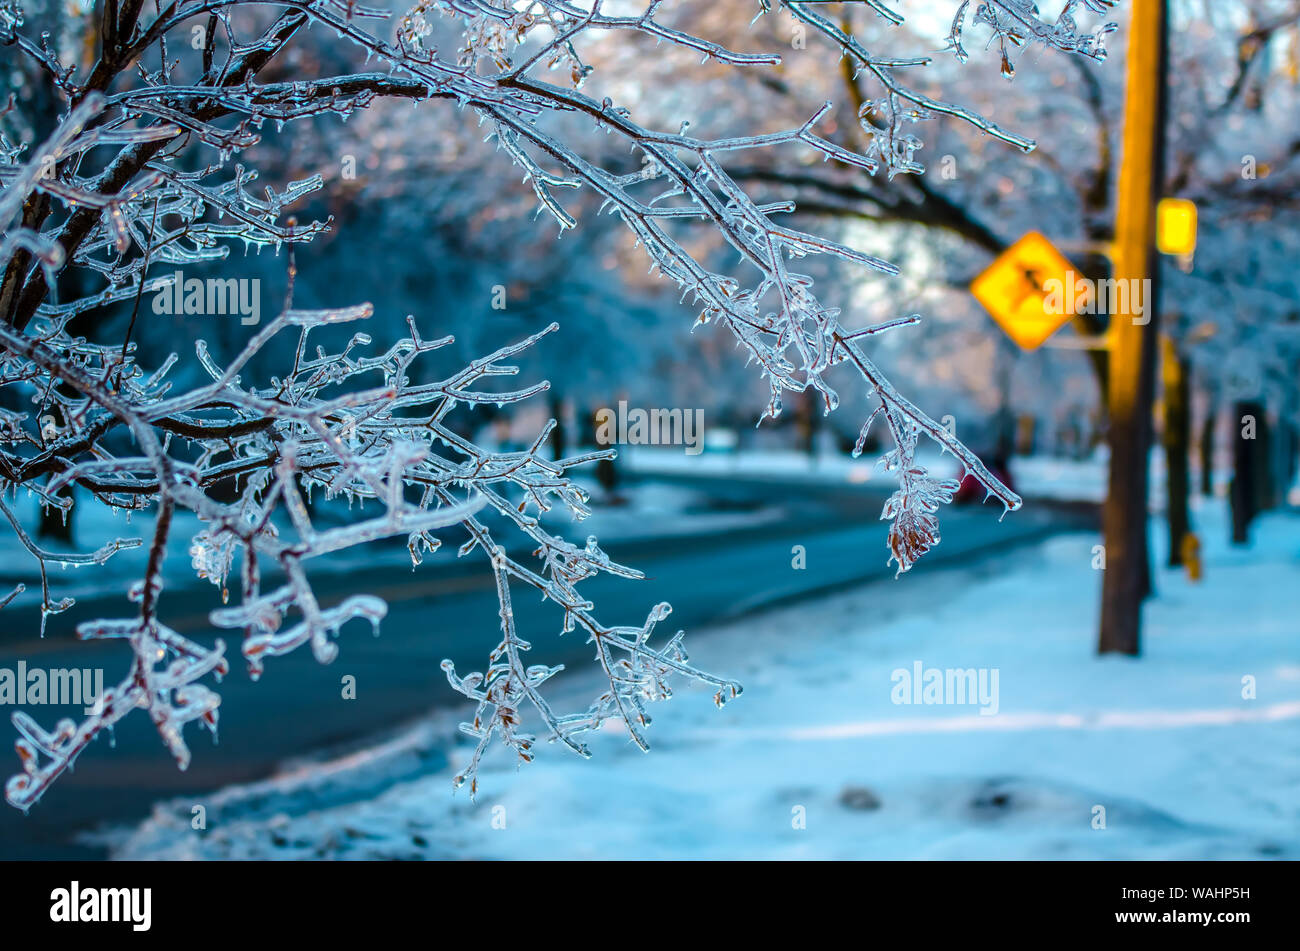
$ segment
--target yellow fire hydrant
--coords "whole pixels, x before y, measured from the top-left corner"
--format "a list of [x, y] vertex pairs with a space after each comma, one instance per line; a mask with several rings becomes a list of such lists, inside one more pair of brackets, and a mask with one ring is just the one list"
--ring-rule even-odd
[[1190, 581], [1199, 582], [1202, 576], [1201, 545], [1199, 539], [1195, 533], [1188, 532], [1183, 536], [1181, 544], [1181, 552], [1183, 563]]

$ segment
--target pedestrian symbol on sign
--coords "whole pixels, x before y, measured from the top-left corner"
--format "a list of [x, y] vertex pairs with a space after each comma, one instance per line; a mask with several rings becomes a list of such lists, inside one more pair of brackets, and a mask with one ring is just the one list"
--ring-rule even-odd
[[1068, 260], [1041, 234], [1031, 231], [1000, 255], [971, 285], [971, 291], [999, 325], [1022, 349], [1031, 350], [1039, 347], [1074, 316], [1068, 309], [1048, 306], [1048, 286], [1054, 280], [1064, 286], [1075, 270]]

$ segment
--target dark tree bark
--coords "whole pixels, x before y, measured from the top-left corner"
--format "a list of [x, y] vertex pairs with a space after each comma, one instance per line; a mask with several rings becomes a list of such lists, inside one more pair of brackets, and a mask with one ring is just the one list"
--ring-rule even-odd
[[1162, 337], [1164, 416], [1163, 438], [1167, 471], [1166, 490], [1166, 506], [1169, 537], [1169, 566], [1178, 567], [1184, 564], [1183, 550], [1185, 537], [1191, 532], [1189, 505], [1190, 476], [1189, 467], [1190, 439], [1190, 401], [1189, 368], [1186, 360], [1178, 351], [1170, 337]]
[[1214, 495], [1214, 462], [1216, 446], [1216, 433], [1218, 418], [1217, 406], [1211, 403], [1202, 422], [1199, 441], [1200, 473], [1200, 492], [1203, 497], [1211, 499]]
[[559, 396], [552, 391], [549, 408], [552, 417], [557, 422], [551, 434], [552, 458], [558, 461], [564, 457], [568, 447], [568, 437], [563, 403]]
[[1255, 441], [1256, 469], [1256, 513], [1275, 509], [1279, 503], [1278, 476], [1276, 457], [1275, 436], [1267, 414], [1267, 406], [1260, 404], [1260, 414], [1257, 419], [1257, 436]]
[[1283, 501], [1288, 501], [1286, 494], [1290, 487], [1295, 484], [1298, 468], [1300, 468], [1300, 434], [1294, 424], [1287, 420], [1283, 419], [1280, 425], [1280, 437], [1284, 443], [1283, 450], [1283, 461], [1281, 471], [1283, 475], [1282, 485]]
[[821, 401], [819, 395], [810, 387], [797, 401], [795, 412], [795, 423], [797, 443], [801, 451], [812, 457], [816, 452], [816, 433], [818, 426]]
[[1234, 472], [1231, 486], [1230, 499], [1232, 518], [1232, 543], [1239, 545], [1249, 544], [1250, 525], [1259, 511], [1259, 496], [1260, 480], [1259, 469], [1260, 457], [1258, 436], [1260, 423], [1265, 411], [1262, 404], [1253, 401], [1236, 403], [1233, 424], [1233, 442]]

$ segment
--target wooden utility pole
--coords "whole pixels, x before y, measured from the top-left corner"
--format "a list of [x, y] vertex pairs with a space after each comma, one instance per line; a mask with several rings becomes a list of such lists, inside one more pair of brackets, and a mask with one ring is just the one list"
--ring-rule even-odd
[[1121, 291], [1114, 297], [1120, 305], [1111, 313], [1110, 385], [1108, 390], [1110, 462], [1107, 498], [1103, 513], [1105, 556], [1099, 651], [1138, 655], [1142, 602], [1150, 587], [1150, 563], [1148, 545], [1148, 458], [1153, 436], [1152, 418], [1160, 313], [1156, 296], [1156, 207], [1163, 181], [1167, 48], [1167, 0], [1131, 0], [1131, 23], [1128, 40], [1126, 104], [1115, 235], [1113, 277]]

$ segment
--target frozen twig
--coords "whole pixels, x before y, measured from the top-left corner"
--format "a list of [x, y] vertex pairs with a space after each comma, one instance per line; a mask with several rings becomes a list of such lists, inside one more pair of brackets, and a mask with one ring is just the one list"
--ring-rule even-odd
[[[520, 707], [531, 706], [550, 738], [581, 752], [580, 735], [615, 717], [644, 748], [647, 702], [668, 698], [671, 675], [709, 684], [720, 704], [740, 693], [739, 685], [690, 665], [679, 633], [653, 647], [650, 639], [669, 608], [656, 605], [640, 627], [604, 625], [577, 587], [595, 574], [640, 575], [610, 560], [592, 537], [581, 548], [542, 529], [539, 515], [558, 503], [580, 520], [588, 514], [586, 495], [567, 477], [571, 468], [609, 456], [603, 451], [552, 461], [544, 455], [550, 424], [525, 451], [494, 452], [473, 444], [446, 423], [455, 407], [518, 403], [546, 390], [544, 380], [503, 392], [491, 380], [517, 371], [506, 362], [555, 329], [509, 344], [436, 382], [412, 383], [411, 363], [451, 341], [422, 338], [411, 318], [407, 337], [375, 350], [363, 332], [338, 349], [307, 348], [313, 329], [369, 319], [369, 305], [308, 310], [286, 305], [223, 364], [199, 341], [190, 364], [176, 356], [146, 370], [129, 340], [91, 341], [69, 332], [71, 321], [172, 288], [149, 270], [222, 261], [232, 246], [290, 248], [324, 233], [333, 222], [285, 219], [287, 210], [326, 186], [320, 174], [255, 191], [256, 171], [231, 161], [260, 141], [262, 126], [353, 114], [380, 99], [450, 102], [484, 126], [562, 230], [579, 224], [559, 196], [584, 188], [623, 220], [656, 268], [694, 302], [699, 322], [724, 327], [771, 386], [766, 417], [780, 415], [783, 392], [815, 392], [829, 413], [840, 403], [829, 373], [847, 367], [875, 402], [863, 431], [882, 416], [895, 444], [884, 460], [901, 484], [887, 506], [890, 555], [903, 571], [938, 540], [937, 509], [954, 488], [915, 464], [918, 437], [937, 440], [1009, 510], [1020, 501], [951, 435], [895, 390], [862, 349], [869, 336], [915, 321], [913, 317], [853, 330], [791, 264], [809, 254], [831, 257], [887, 275], [894, 265], [839, 242], [780, 223], [791, 202], [758, 202], [721, 166], [721, 156], [791, 147], [874, 174], [915, 173], [920, 142], [907, 128], [936, 114], [952, 117], [1025, 149], [1033, 143], [963, 108], [921, 93], [905, 80], [928, 60], [874, 55], [811, 0], [757, 0], [759, 14], [781, 8], [820, 38], [830, 69], [841, 56], [880, 90], [859, 114], [869, 145], [856, 153], [821, 132], [832, 104], [809, 104], [804, 123], [782, 131], [714, 138], [653, 128], [608, 98], [589, 95], [588, 44], [620, 35], [687, 52], [727, 69], [763, 70], [781, 62], [780, 51], [735, 49], [679, 27], [663, 0], [632, 6], [597, 0], [421, 0], [398, 17], [345, 0], [179, 0], [165, 4], [113, 3], [78, 21], [99, 53], [86, 72], [65, 65], [48, 38], [33, 34], [15, 0], [0, 0], [0, 43], [67, 101], [61, 123], [33, 150], [0, 138], [0, 381], [32, 401], [36, 414], [0, 411], [0, 490], [31, 490], [43, 506], [65, 506], [67, 488], [112, 509], [158, 513], [133, 618], [82, 623], [79, 636], [124, 638], [133, 653], [130, 672], [81, 726], [64, 720], [50, 733], [17, 714], [23, 770], [6, 788], [10, 803], [28, 808], [93, 739], [132, 709], [146, 709], [181, 766], [189, 761], [181, 728], [195, 718], [215, 728], [219, 696], [196, 681], [225, 671], [224, 647], [206, 649], [169, 630], [160, 619], [167, 546], [177, 511], [190, 511], [204, 525], [191, 542], [192, 569], [237, 601], [212, 613], [214, 625], [237, 632], [249, 672], [305, 644], [322, 663], [335, 657], [339, 628], [358, 617], [378, 626], [387, 606], [364, 593], [329, 606], [318, 599], [306, 568], [313, 558], [391, 537], [405, 538], [414, 564], [441, 543], [435, 531], [463, 529], [462, 556], [479, 551], [490, 560], [501, 607], [501, 638], [485, 673], [447, 676], [479, 709], [467, 731], [479, 741], [463, 777], [472, 781], [489, 739], [495, 735], [528, 760], [534, 737], [521, 729]], [[526, 665], [510, 602], [511, 585], [533, 586], [562, 611], [564, 631], [584, 630], [609, 685], [586, 711], [554, 712], [540, 690], [558, 668]], [[951, 47], [960, 59], [968, 21], [983, 27], [1006, 54], [1030, 41], [1098, 60], [1106, 30], [1080, 31], [1077, 13], [1101, 14], [1112, 0], [1071, 0], [1054, 23], [1041, 20], [1029, 0], [956, 1]], [[285, 79], [287, 52], [315, 25], [356, 56], [355, 71]], [[41, 568], [43, 615], [67, 606], [51, 601], [44, 573], [48, 561], [95, 565], [139, 540], [109, 539], [92, 555], [56, 555], [37, 547], [6, 506], [5, 518]], [[343, 527], [318, 529], [306, 501], [312, 490], [366, 505], [371, 513]], [[691, 222], [713, 229], [739, 257], [736, 269], [720, 272], [680, 239]], [[291, 364], [276, 376], [255, 381], [252, 369], [280, 335], [297, 339]], [[572, 130], [574, 121], [591, 125], [640, 160], [639, 171]], [[536, 566], [509, 557], [492, 531], [523, 533], [535, 546]], [[84, 292], [52, 303], [49, 290], [70, 273]], [[864, 3], [889, 24], [903, 21], [887, 2]], [[433, 41], [435, 22], [459, 39], [441, 50]], [[267, 566], [284, 575], [277, 588], [263, 588]]]

